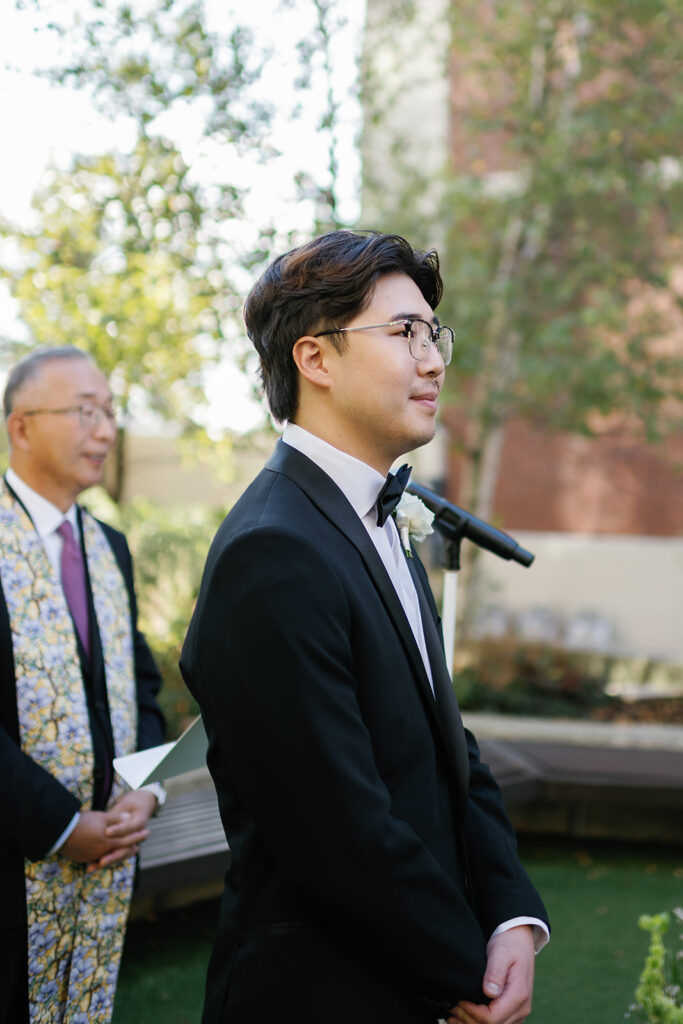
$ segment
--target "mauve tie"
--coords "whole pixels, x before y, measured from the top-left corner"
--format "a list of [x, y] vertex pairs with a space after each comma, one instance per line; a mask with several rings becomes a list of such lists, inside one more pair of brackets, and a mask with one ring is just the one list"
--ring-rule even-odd
[[75, 540], [72, 525], [65, 519], [57, 529], [63, 541], [61, 555], [61, 575], [63, 590], [77, 630], [86, 652], [89, 657], [89, 620], [85, 569], [81, 549]]

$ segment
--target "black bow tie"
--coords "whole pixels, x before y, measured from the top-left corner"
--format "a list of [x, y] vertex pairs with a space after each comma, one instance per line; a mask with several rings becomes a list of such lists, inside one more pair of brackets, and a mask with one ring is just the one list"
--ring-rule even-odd
[[377, 509], [377, 526], [382, 527], [399, 502], [409, 479], [412, 469], [407, 463], [399, 468], [395, 474], [389, 473], [385, 482], [378, 496], [376, 505]]

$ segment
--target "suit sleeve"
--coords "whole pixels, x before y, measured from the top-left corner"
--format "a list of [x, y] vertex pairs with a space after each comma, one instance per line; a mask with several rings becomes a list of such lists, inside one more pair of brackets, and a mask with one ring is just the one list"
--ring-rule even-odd
[[[0, 589], [0, 636], [2, 640], [2, 695], [0, 699], [0, 768], [3, 781], [0, 791], [0, 819], [6, 840], [24, 856], [31, 860], [41, 859], [53, 845], [80, 808], [80, 801], [61, 783], [20, 749], [10, 629], [5, 602]], [[102, 524], [109, 539], [129, 592], [138, 706], [138, 750], [164, 742], [164, 719], [156, 700], [161, 683], [161, 678], [142, 633], [137, 628], [137, 609], [130, 552], [123, 535]]]
[[240, 538], [214, 564], [198, 610], [200, 627], [192, 632], [191, 646], [183, 653], [183, 667], [200, 699], [210, 741], [208, 760], [220, 795], [222, 771], [226, 773], [225, 789], [235, 789], [275, 860], [332, 928], [398, 976], [400, 982], [434, 1011], [447, 1011], [460, 997], [482, 1001], [481, 981], [485, 967], [485, 939], [475, 917], [458, 888], [407, 823], [392, 814], [391, 797], [374, 763], [372, 739], [365, 726], [356, 694], [350, 610], [346, 594], [329, 561], [311, 544], [273, 530], [259, 530]]
[[164, 718], [156, 698], [161, 686], [162, 680], [152, 654], [143, 635], [137, 627], [137, 603], [134, 582], [133, 564], [129, 548], [124, 535], [105, 524], [99, 524], [104, 528], [124, 578], [129, 595], [133, 635], [138, 711], [138, 751], [164, 743], [165, 725]]
[[44, 856], [61, 834], [80, 807], [80, 802], [64, 786], [20, 749], [11, 636], [5, 601], [0, 587], [0, 666], [2, 673], [0, 688], [0, 792], [0, 818], [4, 838], [8, 844], [30, 860], [37, 860]]
[[[548, 923], [547, 913], [540, 897], [519, 860], [515, 833], [505, 810], [503, 795], [488, 766], [481, 761], [478, 744], [470, 731], [466, 729], [470, 768], [470, 781], [464, 829], [464, 838], [476, 912], [484, 933], [488, 938], [500, 924], [520, 916], [533, 917]], [[441, 636], [441, 622], [424, 566], [417, 558], [416, 564], [431, 611]]]
[[502, 794], [487, 765], [480, 760], [478, 745], [470, 732], [466, 730], [470, 755], [470, 783], [467, 809], [465, 819], [465, 842], [477, 916], [486, 935], [490, 936], [500, 924], [519, 916], [534, 917], [549, 925], [547, 913], [540, 897], [519, 860], [515, 833], [505, 811]]
[[30, 860], [34, 861], [43, 858], [80, 808], [80, 801], [49, 773], [21, 751], [17, 743], [11, 739], [6, 730], [0, 727], [0, 768], [3, 780], [0, 799], [0, 819], [8, 842]]

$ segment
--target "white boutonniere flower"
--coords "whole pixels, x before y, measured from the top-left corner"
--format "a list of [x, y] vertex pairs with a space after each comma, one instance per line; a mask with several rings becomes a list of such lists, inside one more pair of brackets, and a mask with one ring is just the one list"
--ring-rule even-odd
[[420, 542], [434, 532], [432, 525], [434, 515], [418, 497], [404, 492], [394, 512], [396, 523], [404, 550], [407, 557], [412, 557], [410, 546], [411, 541]]

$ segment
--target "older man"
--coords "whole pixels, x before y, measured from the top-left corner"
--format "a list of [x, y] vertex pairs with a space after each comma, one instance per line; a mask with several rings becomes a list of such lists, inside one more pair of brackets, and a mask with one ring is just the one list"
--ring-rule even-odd
[[161, 680], [146, 643], [137, 628], [131, 557], [124, 537], [75, 504], [80, 491], [101, 481], [104, 461], [116, 437], [115, 419], [108, 382], [90, 358], [76, 347], [38, 349], [15, 366], [7, 382], [4, 405], [10, 448], [10, 467], [0, 485], [0, 766], [3, 782], [0, 792], [0, 937], [4, 946], [0, 1001], [0, 1021], [13, 1024], [70, 1021], [103, 1024], [110, 1020], [137, 853], [160, 796], [151, 791], [123, 792], [113, 773], [112, 758], [163, 742], [163, 719], [155, 699]]

